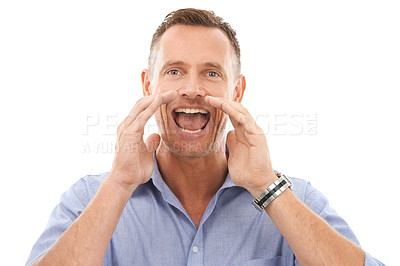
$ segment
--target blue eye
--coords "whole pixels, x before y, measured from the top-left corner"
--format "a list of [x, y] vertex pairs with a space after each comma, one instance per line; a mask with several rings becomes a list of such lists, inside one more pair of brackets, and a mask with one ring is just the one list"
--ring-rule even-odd
[[171, 69], [173, 70], [169, 70], [167, 73], [171, 75], [178, 75], [179, 73], [179, 71], [175, 69]]
[[213, 77], [219, 77], [219, 74], [213, 71], [211, 71], [207, 73], [208, 76]]

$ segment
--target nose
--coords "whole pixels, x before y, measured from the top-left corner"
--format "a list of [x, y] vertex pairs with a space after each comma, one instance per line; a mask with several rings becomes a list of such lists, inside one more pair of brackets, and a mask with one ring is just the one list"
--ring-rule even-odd
[[188, 77], [186, 78], [184, 83], [178, 90], [178, 95], [182, 97], [192, 98], [201, 97], [205, 97], [206, 95], [206, 91], [202, 85], [201, 86], [201, 81], [199, 78], [195, 77], [191, 76], [193, 77]]

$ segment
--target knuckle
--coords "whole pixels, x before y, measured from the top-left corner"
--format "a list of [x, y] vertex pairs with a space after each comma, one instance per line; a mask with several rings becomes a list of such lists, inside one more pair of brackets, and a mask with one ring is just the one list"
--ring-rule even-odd
[[133, 108], [131, 113], [138, 109], [140, 109], [145, 105], [148, 100], [150, 96], [145, 96], [143, 97], [136, 101], [136, 102]]
[[139, 118], [138, 116], [132, 124], [130, 128], [129, 132], [136, 133], [137, 133], [141, 132], [143, 128], [141, 120], [140, 116]]
[[239, 122], [239, 123], [244, 124], [246, 123], [246, 119], [245, 115], [241, 114], [240, 114], [238, 118]]
[[125, 120], [123, 121], [119, 124], [117, 128], [117, 132], [121, 131], [125, 126]]
[[144, 100], [145, 102], [145, 99], [149, 96], [144, 96], [146, 97], [143, 97], [136, 101], [135, 106], [137, 106], [143, 103]]
[[163, 99], [161, 95], [157, 95], [153, 101], [152, 103], [153, 107], [155, 105], [161, 105], [162, 101], [162, 99]]
[[147, 121], [147, 117], [143, 114], [141, 114], [141, 116], [137, 118], [137, 124], [139, 128], [144, 128]]

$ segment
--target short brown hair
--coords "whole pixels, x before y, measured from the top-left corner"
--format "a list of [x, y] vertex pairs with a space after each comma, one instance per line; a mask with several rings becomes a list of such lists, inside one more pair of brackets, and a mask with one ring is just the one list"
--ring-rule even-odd
[[150, 49], [150, 53], [148, 61], [148, 65], [150, 73], [150, 76], [152, 76], [153, 68], [154, 65], [159, 42], [162, 36], [167, 29], [175, 25], [203, 26], [206, 27], [215, 27], [221, 29], [227, 36], [232, 46], [236, 59], [235, 66], [236, 70], [236, 74], [239, 75], [241, 67], [240, 58], [240, 47], [238, 41], [236, 37], [236, 31], [232, 29], [229, 23], [225, 22], [222, 17], [216, 16], [213, 11], [208, 11], [199, 9], [189, 8], [184, 9], [180, 9], [172, 12], [167, 15], [164, 20], [161, 24], [157, 29], [153, 35], [151, 44]]

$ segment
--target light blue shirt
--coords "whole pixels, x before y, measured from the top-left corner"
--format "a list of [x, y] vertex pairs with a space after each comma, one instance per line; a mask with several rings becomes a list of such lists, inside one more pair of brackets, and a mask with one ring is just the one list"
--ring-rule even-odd
[[[136, 189], [127, 204], [120, 218], [108, 247], [103, 265], [248, 265], [299, 265], [293, 252], [266, 212], [258, 212], [251, 203], [254, 199], [248, 191], [235, 185], [228, 174], [224, 183], [208, 204], [197, 229], [182, 205], [163, 180], [161, 176], [155, 160], [155, 166], [150, 180]], [[69, 227], [83, 211], [95, 194], [108, 173], [96, 175], [90, 175], [81, 179], [62, 195], [60, 202], [53, 211], [45, 230], [33, 247], [27, 265], [43, 255]], [[310, 208], [341, 234], [358, 245], [357, 239], [345, 221], [329, 206], [326, 198], [306, 181], [292, 177], [294, 194]], [[365, 252], [365, 265], [383, 265]], [[196, 191], [193, 191], [193, 197], [196, 197]]]

